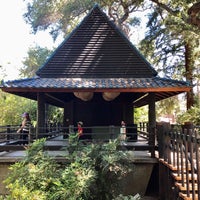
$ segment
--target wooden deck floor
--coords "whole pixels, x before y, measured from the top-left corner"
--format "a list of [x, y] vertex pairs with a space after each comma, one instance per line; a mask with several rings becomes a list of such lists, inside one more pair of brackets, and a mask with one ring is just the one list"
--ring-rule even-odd
[[[126, 142], [126, 144], [123, 144], [123, 148], [129, 150], [131, 160], [132, 158], [134, 162], [143, 163], [157, 163], [159, 159], [155, 158], [151, 158], [151, 155], [149, 151], [147, 150], [142, 150], [144, 151], [139, 150], [135, 150], [135, 148], [143, 146], [148, 146], [149, 145], [144, 142], [137, 141], [139, 142]], [[58, 136], [58, 137], [53, 138], [46, 141], [46, 145], [49, 149], [50, 150], [47, 150], [48, 154], [58, 160], [62, 160], [68, 153], [67, 151], [62, 149], [62, 148], [67, 146], [68, 144], [68, 140], [63, 138], [62, 136]], [[0, 152], [0, 162], [15, 162], [24, 158], [26, 154], [25, 153], [25, 148], [24, 150], [8, 151], [4, 151]]]

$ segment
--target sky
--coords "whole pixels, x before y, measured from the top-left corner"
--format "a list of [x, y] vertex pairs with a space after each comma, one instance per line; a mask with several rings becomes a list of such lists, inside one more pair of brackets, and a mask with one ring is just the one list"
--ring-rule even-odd
[[35, 46], [36, 44], [42, 47], [47, 47], [51, 49], [54, 46], [59, 46], [56, 44], [54, 44], [52, 39], [48, 32], [42, 32], [42, 31], [35, 35], [31, 33], [31, 29], [30, 25], [26, 24], [23, 18], [23, 14], [25, 13], [26, 9], [26, 3], [22, 0], [0, 0], [0, 28], [1, 26], [0, 35], [0, 65], [4, 67], [5, 69], [6, 78], [3, 80], [11, 80], [18, 79], [19, 77], [18, 69], [22, 67], [22, 61], [27, 55], [28, 49]]

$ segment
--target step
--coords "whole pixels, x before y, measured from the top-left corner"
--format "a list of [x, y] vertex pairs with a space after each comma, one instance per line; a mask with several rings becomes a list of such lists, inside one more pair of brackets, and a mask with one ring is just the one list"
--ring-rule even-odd
[[[175, 166], [171, 164], [170, 164], [166, 161], [162, 160], [164, 159], [159, 159], [160, 162], [166, 166], [172, 171], [177, 172], [175, 171], [181, 170], [181, 167], [179, 166]], [[186, 171], [186, 166], [184, 166], [183, 170]], [[191, 169], [191, 168], [189, 165], [188, 168], [189, 172]]]
[[[188, 191], [187, 190], [186, 184], [185, 183], [183, 187], [182, 184], [178, 182], [176, 182], [175, 185], [180, 191], [184, 192]], [[194, 190], [197, 191], [198, 191], [198, 186], [195, 182], [194, 186]], [[190, 182], [189, 187], [189, 191], [192, 191], [192, 185]]]
[[[179, 175], [176, 173], [172, 173], [172, 177], [177, 181], [182, 181], [183, 178], [185, 182], [186, 180], [186, 176], [185, 172], [182, 178], [181, 174]], [[193, 178], [196, 183], [197, 179], [197, 174], [194, 174], [193, 177]], [[191, 182], [192, 178], [192, 175], [190, 174], [188, 174], [188, 178]]]
[[198, 195], [197, 193], [195, 196], [194, 198], [191, 193], [188, 198], [187, 194], [180, 192], [179, 195], [180, 198], [184, 200], [199, 200]]

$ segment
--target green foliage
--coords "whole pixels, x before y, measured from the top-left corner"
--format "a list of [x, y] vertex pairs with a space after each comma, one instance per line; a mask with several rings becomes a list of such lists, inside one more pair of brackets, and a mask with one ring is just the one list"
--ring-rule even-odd
[[[141, 49], [144, 54], [149, 60], [152, 63], [156, 66], [157, 70], [162, 76], [166, 76], [170, 78], [176, 78], [186, 80], [192, 84], [195, 80], [195, 71], [198, 71], [199, 63], [199, 41], [200, 37], [199, 30], [197, 33], [197, 27], [188, 20], [189, 9], [197, 1], [179, 1], [170, 1], [170, 5], [166, 2], [159, 3], [152, 5], [152, 9], [149, 13], [149, 20], [147, 24], [147, 29], [146, 36], [141, 43]], [[190, 108], [194, 104], [194, 100], [193, 89], [187, 93], [187, 108]]]
[[[0, 121], [0, 125], [17, 125], [21, 124], [22, 119], [21, 115], [25, 112], [29, 112], [33, 125], [35, 125], [37, 116], [36, 117], [37, 111], [37, 102], [32, 100], [17, 96], [0, 91], [0, 106], [1, 110]], [[63, 117], [63, 109], [57, 107], [51, 106], [49, 106], [47, 110], [48, 110], [48, 114], [47, 118], [49, 123], [62, 123]]]
[[[16, 125], [21, 124], [21, 114], [25, 112], [29, 112], [33, 123], [35, 125], [36, 121], [37, 102], [21, 97], [13, 95], [0, 91], [0, 106], [2, 113], [1, 111], [0, 120], [0, 125]], [[23, 62], [24, 66], [20, 71], [22, 77], [33, 77], [38, 68], [45, 62], [51, 51], [45, 48], [42, 48], [37, 46], [29, 49], [28, 54], [28, 58], [27, 56]]]
[[180, 106], [181, 106], [179, 102], [180, 102], [180, 98], [179, 100], [178, 96], [173, 96], [175, 97], [168, 98], [164, 100], [160, 101], [156, 103], [156, 114], [157, 118], [161, 117], [165, 115], [167, 115], [176, 114], [176, 115], [180, 113]]
[[1, 110], [0, 121], [0, 125], [15, 125], [20, 124], [22, 119], [21, 117], [22, 113], [27, 112], [29, 112], [31, 117], [33, 121], [36, 119], [36, 106], [37, 106], [36, 102], [31, 100], [20, 97], [6, 93], [0, 91], [0, 106]]
[[70, 164], [66, 163], [67, 167], [60, 165], [53, 160], [48, 154], [43, 151], [44, 141], [46, 140], [42, 139], [35, 142], [27, 151], [27, 156], [24, 161], [14, 164], [10, 169], [12, 173], [5, 181], [10, 192], [8, 198], [15, 199], [49, 199], [47, 200], [65, 199], [74, 200], [78, 198], [83, 199], [88, 196], [88, 191], [87, 187], [92, 180], [93, 180], [95, 176], [91, 170], [81, 165], [81, 163], [75, 162]]
[[69, 1], [61, 0], [63, 1], [57, 0], [34, 0], [27, 4], [27, 10], [24, 16], [26, 22], [30, 24], [34, 33], [40, 30], [48, 30], [55, 40], [61, 32], [65, 36], [73, 30], [77, 25], [86, 13], [97, 3], [104, 9], [108, 11], [108, 13], [112, 19], [120, 26], [118, 27], [124, 27], [125, 31], [128, 27], [126, 21], [132, 12], [137, 11], [139, 6], [143, 7], [146, 3], [142, 0], [136, 1], [135, 0], [134, 5], [129, 1], [125, 1], [121, 2], [122, 1], [108, 0], [104, 1], [100, 0], [67, 0]]
[[63, 121], [63, 110], [64, 109], [60, 108], [50, 105], [48, 105], [48, 110], [47, 108], [48, 112], [47, 116], [48, 122], [49, 123], [53, 123], [51, 124], [56, 123], [62, 123]]
[[140, 122], [147, 122], [148, 120], [148, 106], [144, 106], [139, 108], [134, 108], [134, 123], [137, 124]]
[[177, 116], [177, 122], [180, 124], [184, 124], [186, 122], [191, 122], [196, 125], [200, 125], [200, 117], [199, 119], [200, 113], [200, 107], [198, 106], [194, 106], [192, 107], [184, 113]]
[[43, 65], [46, 61], [48, 57], [51, 53], [53, 51], [46, 49], [48, 48], [44, 48], [37, 46], [35, 47], [29, 48], [27, 57], [25, 58], [23, 62], [24, 66], [20, 69], [20, 75], [24, 77], [30, 77], [28, 78], [35, 76], [35, 72], [37, 71], [39, 67], [43, 66]]
[[25, 160], [16, 163], [10, 167], [10, 173], [5, 182], [10, 193], [5, 199], [12, 199], [30, 200], [34, 199], [43, 200], [59, 200], [63, 199], [76, 200], [90, 200], [94, 199], [105, 200], [115, 199], [117, 200], [128, 199], [132, 200], [139, 199], [138, 195], [135, 196], [137, 197], [118, 195], [118, 188], [115, 180], [118, 180], [120, 176], [122, 176], [134, 168], [130, 168], [128, 160], [129, 158], [128, 154], [117, 150], [118, 140], [111, 141], [108, 143], [92, 144], [84, 145], [78, 140], [77, 135], [72, 135], [69, 140], [69, 154], [66, 153], [66, 162], [59, 164], [43, 150], [45, 139], [38, 140], [27, 148]]
[[134, 197], [129, 195], [127, 196], [120, 195], [116, 198], [114, 199], [117, 200], [140, 200], [141, 198], [139, 194], [135, 195]]

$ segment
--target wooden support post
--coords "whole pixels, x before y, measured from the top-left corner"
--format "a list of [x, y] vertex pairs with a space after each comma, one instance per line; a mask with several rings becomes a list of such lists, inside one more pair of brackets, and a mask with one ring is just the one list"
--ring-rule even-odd
[[70, 125], [74, 124], [73, 113], [74, 106], [73, 101], [72, 102], [68, 102], [64, 104], [64, 110], [63, 121], [64, 133], [63, 138], [67, 138], [69, 136], [67, 136], [69, 133], [69, 125]]
[[170, 124], [166, 122], [159, 122], [161, 123], [157, 123], [156, 130], [157, 130], [157, 134], [158, 146], [159, 158], [164, 158], [165, 146], [166, 143], [165, 138], [166, 138], [165, 133], [168, 132], [169, 132], [170, 128]]
[[129, 104], [123, 105], [123, 119], [127, 125], [130, 124], [130, 125], [133, 124], [133, 120], [134, 122], [133, 117], [133, 104], [131, 103], [127, 103]]
[[155, 103], [155, 93], [149, 93], [149, 115], [148, 113], [149, 121], [149, 145], [152, 146], [151, 151], [151, 157], [155, 158], [155, 140], [156, 124], [156, 120]]
[[37, 104], [38, 102], [37, 111], [37, 123], [36, 134], [36, 138], [39, 138], [39, 135], [45, 133], [45, 98], [44, 93], [37, 93]]
[[10, 125], [7, 125], [7, 129], [6, 133], [7, 131], [6, 138], [6, 142], [9, 142], [10, 140], [10, 134], [11, 132]]

